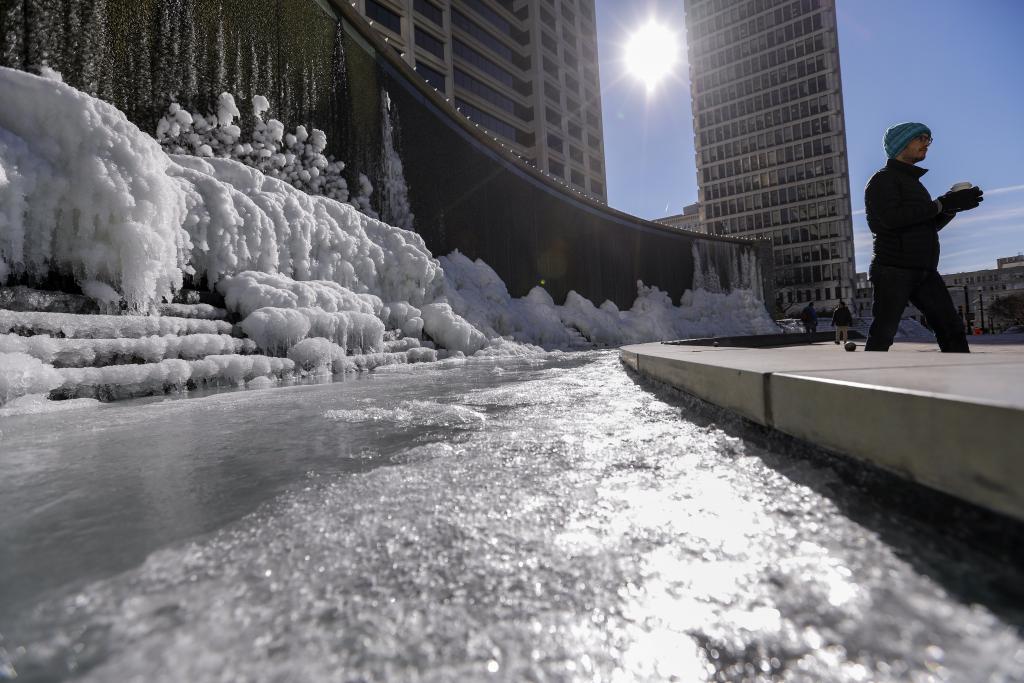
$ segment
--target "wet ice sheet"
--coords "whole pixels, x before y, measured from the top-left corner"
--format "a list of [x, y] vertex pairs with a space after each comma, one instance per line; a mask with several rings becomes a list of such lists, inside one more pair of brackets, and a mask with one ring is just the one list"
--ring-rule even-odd
[[[0, 617], [9, 657], [27, 680], [60, 678], [70, 667], [85, 680], [461, 680], [497, 677], [506, 680], [1015, 680], [1024, 666], [1020, 594], [990, 592], [1020, 582], [1020, 575], [872, 502], [830, 468], [781, 453], [734, 421], [714, 424], [679, 401], [633, 381], [612, 354], [592, 354], [535, 365], [515, 362], [386, 375], [366, 381], [105, 409], [95, 427], [70, 421], [28, 457], [33, 417], [5, 423], [4, 470], [35, 486], [85, 453], [92, 469], [112, 469], [86, 486], [125, 508], [124, 517], [98, 517], [79, 530], [91, 549], [136, 548], [119, 561], [95, 557], [88, 580], [41, 581], [52, 565], [30, 563], [33, 523], [55, 510], [80, 510], [51, 489], [52, 508], [24, 493], [5, 532], [23, 573], [2, 576], [7, 598], [21, 584], [33, 597], [12, 616]], [[133, 483], [116, 475], [133, 461], [165, 473]], [[124, 523], [150, 507], [164, 512], [146, 527]], [[74, 522], [54, 518], [48, 532], [58, 534]], [[39, 547], [40, 554], [57, 562], [62, 547]], [[68, 481], [62, 496], [81, 496]], [[5, 509], [14, 489], [3, 484]], [[181, 438], [164, 444], [171, 427]]]

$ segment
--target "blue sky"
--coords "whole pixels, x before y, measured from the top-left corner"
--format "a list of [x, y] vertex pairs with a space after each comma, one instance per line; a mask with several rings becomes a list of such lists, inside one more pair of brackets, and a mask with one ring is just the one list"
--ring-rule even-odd
[[[837, 0], [841, 62], [858, 272], [867, 269], [872, 247], [863, 214], [863, 187], [870, 175], [885, 162], [880, 140], [885, 127], [898, 121], [924, 121], [932, 130], [935, 141], [923, 166], [931, 170], [922, 180], [935, 196], [956, 182], [969, 179], [987, 191], [981, 208], [961, 215], [941, 234], [943, 254], [939, 269], [947, 273], [995, 267], [995, 258], [1024, 252], [1024, 10], [1024, 0]], [[623, 47], [631, 32], [653, 16], [672, 27], [685, 40], [682, 0], [596, 0], [609, 205], [647, 219], [673, 214], [697, 199], [692, 119], [684, 41], [675, 74], [648, 96], [642, 84], [624, 72]]]

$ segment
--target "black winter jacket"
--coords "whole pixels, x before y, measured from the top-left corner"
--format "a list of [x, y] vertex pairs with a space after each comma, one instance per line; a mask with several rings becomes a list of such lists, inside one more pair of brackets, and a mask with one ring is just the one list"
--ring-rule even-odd
[[939, 242], [937, 232], [950, 222], [955, 214], [939, 213], [940, 206], [919, 180], [928, 170], [890, 158], [885, 167], [873, 174], [865, 189], [865, 208], [868, 225], [873, 235], [873, 264], [908, 268], [936, 270], [939, 259]]
[[851, 310], [847, 307], [838, 307], [833, 311], [832, 322], [833, 326], [849, 326], [852, 324], [853, 318]]

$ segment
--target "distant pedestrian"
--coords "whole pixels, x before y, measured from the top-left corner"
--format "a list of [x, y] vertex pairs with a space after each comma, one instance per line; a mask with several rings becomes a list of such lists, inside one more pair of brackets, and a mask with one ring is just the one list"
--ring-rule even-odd
[[800, 319], [804, 326], [805, 331], [809, 338], [816, 332], [818, 319], [816, 310], [815, 310], [813, 302], [809, 302], [806, 307], [802, 309]]
[[983, 190], [968, 183], [959, 183], [934, 200], [919, 179], [928, 171], [915, 165], [926, 158], [932, 138], [930, 129], [925, 124], [909, 122], [892, 126], [884, 134], [883, 145], [888, 158], [886, 165], [872, 176], [865, 189], [865, 207], [867, 222], [873, 237], [873, 256], [870, 268], [870, 279], [874, 289], [873, 318], [865, 351], [887, 351], [893, 342], [902, 313], [909, 301], [923, 312], [943, 352], [969, 352], [964, 327], [943, 280], [937, 270], [940, 248], [937, 233], [951, 221], [958, 212], [976, 208], [983, 199]]
[[835, 328], [835, 344], [840, 344], [848, 341], [848, 331], [853, 319], [852, 313], [843, 300], [841, 300], [832, 315], [832, 323]]

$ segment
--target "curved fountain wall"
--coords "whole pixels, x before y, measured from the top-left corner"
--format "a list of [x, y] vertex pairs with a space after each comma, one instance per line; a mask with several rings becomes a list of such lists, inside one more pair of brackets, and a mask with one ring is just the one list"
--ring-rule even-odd
[[[266, 95], [271, 104], [270, 115], [281, 120], [289, 131], [300, 124], [325, 130], [331, 154], [345, 161], [350, 188], [358, 187], [358, 174], [365, 174], [375, 186], [374, 207], [385, 220], [395, 220], [396, 202], [416, 216], [413, 225], [436, 256], [458, 250], [471, 258], [482, 258], [504, 279], [512, 296], [521, 296], [540, 283], [560, 302], [571, 289], [597, 303], [609, 299], [624, 308], [636, 297], [638, 281], [664, 289], [675, 299], [694, 286], [715, 290], [750, 287], [771, 302], [771, 252], [767, 242], [700, 235], [671, 228], [616, 211], [548, 178], [518, 158], [466, 118], [420, 78], [347, 3], [336, 0], [58, 0], [7, 0], [0, 15], [0, 64], [34, 70], [43, 64], [61, 72], [66, 82], [116, 104], [143, 130], [152, 131], [172, 97], [191, 110], [212, 111], [217, 94], [231, 91], [242, 106], [242, 127], [253, 121], [246, 105], [254, 94]], [[403, 177], [395, 178], [397, 152]]]

